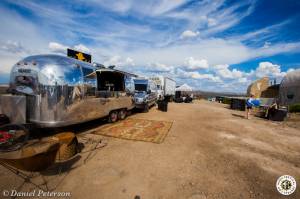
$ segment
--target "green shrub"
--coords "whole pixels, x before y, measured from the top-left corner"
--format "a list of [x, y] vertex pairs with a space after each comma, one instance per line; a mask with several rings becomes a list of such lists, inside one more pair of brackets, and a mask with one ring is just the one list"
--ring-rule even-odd
[[289, 112], [300, 112], [300, 103], [296, 104], [294, 104], [289, 106]]

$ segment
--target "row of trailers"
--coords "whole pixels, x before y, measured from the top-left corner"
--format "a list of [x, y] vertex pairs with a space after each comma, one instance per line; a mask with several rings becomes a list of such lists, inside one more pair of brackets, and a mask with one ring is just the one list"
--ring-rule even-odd
[[[90, 63], [69, 57], [57, 55], [38, 55], [25, 58], [13, 66], [10, 77], [9, 94], [0, 95], [0, 106], [2, 114], [7, 115], [12, 123], [25, 124], [30, 124], [39, 128], [67, 126], [92, 120], [107, 117], [110, 122], [125, 119], [128, 112], [135, 108], [135, 99], [134, 101], [135, 87], [134, 80], [138, 78], [136, 75], [122, 71], [117, 70], [112, 67], [105, 68], [104, 66], [96, 67]], [[149, 94], [149, 90], [145, 90], [145, 94]]]

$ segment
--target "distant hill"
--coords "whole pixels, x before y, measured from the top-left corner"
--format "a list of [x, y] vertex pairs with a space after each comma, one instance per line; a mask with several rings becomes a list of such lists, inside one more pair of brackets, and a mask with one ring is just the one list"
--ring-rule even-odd
[[6, 92], [7, 90], [9, 85], [5, 84], [0, 84], [0, 94], [4, 94], [8, 92]]
[[239, 93], [225, 92], [218, 92], [202, 91], [193, 91], [194, 95], [197, 97], [205, 98], [209, 98], [219, 96], [237, 97], [242, 97], [247, 95], [243, 93]]

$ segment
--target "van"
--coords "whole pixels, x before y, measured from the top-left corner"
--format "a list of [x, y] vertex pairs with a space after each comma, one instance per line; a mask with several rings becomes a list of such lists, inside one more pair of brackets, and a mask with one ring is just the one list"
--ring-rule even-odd
[[147, 79], [141, 78], [137, 78], [135, 79], [134, 80], [135, 90], [134, 99], [135, 103], [135, 107], [138, 109], [142, 109], [144, 112], [148, 112], [150, 107], [156, 104], [157, 98], [157, 87], [154, 81]]

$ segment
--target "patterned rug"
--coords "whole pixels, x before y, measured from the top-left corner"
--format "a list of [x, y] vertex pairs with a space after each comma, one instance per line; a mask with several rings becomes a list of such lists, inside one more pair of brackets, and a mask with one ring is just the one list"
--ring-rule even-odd
[[172, 125], [172, 122], [162, 121], [149, 120], [145, 119], [140, 119], [128, 118], [128, 119], [112, 124], [108, 124], [101, 127], [94, 132], [92, 133], [101, 135], [114, 137], [124, 139], [143, 141], [157, 143], [162, 143], [167, 135]]

